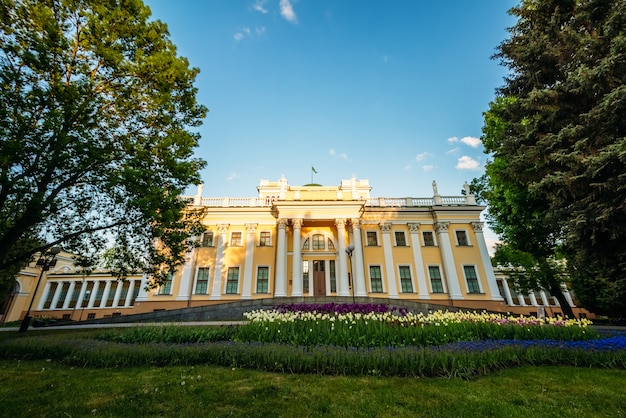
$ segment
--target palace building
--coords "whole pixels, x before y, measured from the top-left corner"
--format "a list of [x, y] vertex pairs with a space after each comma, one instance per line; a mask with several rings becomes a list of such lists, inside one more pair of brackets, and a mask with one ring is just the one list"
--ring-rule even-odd
[[[373, 198], [368, 180], [342, 180], [338, 186], [305, 185], [292, 187], [284, 177], [277, 181], [260, 180], [256, 198], [205, 198], [199, 185], [197, 196], [184, 197], [193, 207], [204, 207], [206, 231], [198, 238], [199, 246], [187, 255], [184, 266], [159, 288], [147, 290], [148, 277], [136, 276], [120, 282], [110, 272], [97, 270], [86, 276], [77, 272], [69, 255], [61, 253], [57, 265], [48, 272], [41, 272], [34, 264], [26, 268], [17, 279], [12, 297], [4, 303], [4, 322], [23, 318], [32, 298], [31, 315], [77, 320], [191, 307], [254, 299], [292, 297], [298, 298], [335, 297], [370, 298], [411, 301], [481, 310], [520, 313], [535, 313], [538, 306], [547, 306], [558, 312], [558, 302], [544, 292], [528, 295], [517, 294], [504, 277], [495, 273], [491, 265], [480, 216], [485, 207], [478, 206], [466, 183], [464, 195], [442, 196], [433, 181], [433, 197]], [[33, 295], [40, 272], [43, 279], [37, 294]], [[566, 296], [574, 307], [574, 303], [566, 290]]]

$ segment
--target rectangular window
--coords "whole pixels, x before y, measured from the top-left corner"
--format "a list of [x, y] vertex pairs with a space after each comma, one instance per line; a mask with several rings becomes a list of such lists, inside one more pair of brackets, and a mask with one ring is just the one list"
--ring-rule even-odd
[[257, 276], [256, 293], [269, 293], [269, 266], [259, 266], [257, 269]]
[[435, 246], [434, 236], [432, 231], [425, 231], [421, 234], [423, 235], [424, 246]]
[[439, 266], [430, 266], [428, 267], [431, 284], [432, 293], [444, 293], [443, 285], [442, 281], [441, 272]]
[[212, 247], [214, 246], [213, 242], [214, 236], [212, 231], [207, 231], [202, 234], [200, 245], [202, 247]]
[[305, 260], [302, 265], [303, 285], [303, 294], [305, 295], [309, 293], [309, 261]]
[[376, 293], [382, 293], [383, 291], [382, 281], [381, 266], [370, 266], [369, 268], [370, 274], [370, 278], [371, 292]]
[[475, 266], [467, 266], [467, 265], [463, 267], [468, 288], [468, 293], [481, 293]]
[[456, 236], [457, 240], [457, 245], [460, 246], [469, 246], [469, 244], [466, 231], [455, 231]]
[[226, 290], [225, 294], [237, 294], [238, 292], [239, 269], [239, 267], [229, 267], [228, 270], [227, 277]]
[[240, 232], [232, 232], [231, 235], [230, 246], [233, 247], [238, 247], [242, 245], [242, 233]]
[[413, 288], [411, 276], [410, 267], [408, 266], [399, 266], [399, 270], [401, 285], [401, 291], [404, 293], [413, 293]]
[[394, 234], [395, 236], [396, 246], [407, 246], [405, 233], [402, 231], [395, 231]]
[[73, 308], [77, 307], [77, 304], [80, 291], [82, 283], [78, 282], [77, 282], [72, 293], [71, 300], [70, 298], [69, 308]]
[[169, 273], [166, 279], [161, 285], [159, 289], [159, 295], [171, 295], [172, 289], [173, 274]]
[[336, 278], [336, 269], [335, 260], [329, 260], [329, 273], [331, 292], [337, 293]]
[[210, 267], [199, 267], [197, 273], [196, 284], [194, 294], [208, 294], [208, 287], [210, 275]]
[[69, 287], [69, 283], [65, 282], [61, 282], [61, 291], [60, 296], [57, 302], [56, 306], [52, 307], [53, 309], [57, 309], [62, 307], [68, 292]]
[[259, 246], [268, 247], [272, 246], [271, 245], [271, 235], [269, 231], [262, 231], [260, 232], [259, 241]]
[[89, 320], [95, 319], [95, 315], [97, 314], [94, 313], [88, 313], [87, 318]]
[[377, 233], [374, 231], [368, 231], [366, 234], [367, 246], [376, 246], [378, 245], [377, 238]]

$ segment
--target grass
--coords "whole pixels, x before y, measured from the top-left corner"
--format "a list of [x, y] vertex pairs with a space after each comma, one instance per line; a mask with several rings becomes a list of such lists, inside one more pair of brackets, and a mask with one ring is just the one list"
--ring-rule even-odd
[[426, 379], [279, 374], [250, 370], [208, 366], [141, 367], [117, 369], [77, 368], [46, 361], [0, 360], [0, 373], [3, 381], [0, 387], [0, 415], [8, 417], [127, 417], [148, 416], [185, 417], [193, 416], [214, 417], [442, 417], [528, 417], [619, 417], [626, 415], [626, 371], [564, 367], [523, 367], [504, 370], [471, 380], [451, 379]]

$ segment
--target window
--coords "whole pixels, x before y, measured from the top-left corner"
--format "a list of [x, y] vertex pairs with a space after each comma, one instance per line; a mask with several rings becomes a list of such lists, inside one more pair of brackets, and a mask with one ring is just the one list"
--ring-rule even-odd
[[259, 266], [257, 269], [257, 276], [256, 293], [269, 293], [269, 267], [265, 266]]
[[304, 243], [302, 247], [303, 251], [304, 249], [305, 251], [310, 249], [310, 240], [307, 238], [304, 242]]
[[331, 292], [337, 292], [336, 279], [336, 269], [335, 260], [329, 260], [329, 274], [330, 282]]
[[469, 246], [469, 243], [466, 231], [462, 230], [463, 231], [455, 231], [458, 246]]
[[404, 231], [395, 231], [394, 234], [395, 236], [396, 246], [407, 246], [406, 239]]
[[376, 293], [382, 293], [383, 291], [382, 281], [381, 268], [380, 266], [369, 266], [370, 274], [370, 278], [371, 292]]
[[213, 242], [214, 236], [212, 231], [207, 231], [202, 234], [201, 238], [200, 247], [212, 247], [214, 246]]
[[328, 244], [328, 249], [329, 251], [333, 251], [335, 248], [332, 240], [329, 238], [327, 242]]
[[310, 292], [309, 287], [309, 262], [308, 260], [304, 260], [302, 265], [303, 285], [303, 294], [307, 294]]
[[481, 293], [481, 292], [476, 271], [475, 266], [468, 266], [464, 266], [464, 271], [469, 293]]
[[88, 313], [87, 318], [89, 320], [95, 319], [95, 315], [97, 314], [94, 313]]
[[228, 270], [227, 277], [226, 290], [225, 294], [237, 294], [238, 292], [239, 269], [239, 267], [229, 267]]
[[269, 231], [262, 231], [260, 232], [259, 241], [259, 246], [268, 247], [272, 246], [271, 245], [271, 236]]
[[400, 279], [401, 283], [401, 289], [402, 293], [413, 293], [413, 288], [411, 276], [410, 267], [408, 266], [399, 266]]
[[430, 266], [428, 267], [432, 293], [444, 293], [443, 284], [442, 280], [441, 273], [439, 266]]
[[237, 247], [242, 245], [242, 233], [240, 232], [232, 232], [231, 235], [230, 246], [233, 247]]
[[367, 233], [366, 231], [366, 236], [367, 246], [377, 246], [378, 244], [377, 237], [377, 233], [374, 231], [368, 231]]
[[325, 240], [323, 235], [319, 234], [315, 234], [312, 238], [313, 238], [312, 242], [313, 246], [313, 250], [324, 250], [325, 248]]
[[[172, 273], [169, 273], [166, 279], [161, 285], [159, 288], [159, 290], [158, 294], [161, 295], [171, 295], [172, 291], [172, 287], [173, 275]], [[97, 291], [100, 292], [100, 289]]]
[[77, 307], [77, 304], [81, 286], [81, 284], [77, 282], [72, 293], [71, 300], [70, 298], [69, 308], [73, 308]]
[[54, 309], [61, 308], [67, 295], [69, 287], [69, 283], [65, 282], [61, 282], [61, 293], [56, 305], [58, 306], [56, 306], [51, 307]]
[[425, 231], [422, 233], [423, 237], [424, 246], [435, 246], [434, 236], [432, 231]]
[[208, 294], [208, 288], [210, 273], [210, 267], [199, 267], [197, 273], [196, 283], [195, 290], [194, 294]]

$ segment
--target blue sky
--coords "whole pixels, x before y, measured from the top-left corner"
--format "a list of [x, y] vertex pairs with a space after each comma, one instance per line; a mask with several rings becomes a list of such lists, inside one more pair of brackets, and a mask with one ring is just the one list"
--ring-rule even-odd
[[166, 23], [179, 53], [201, 70], [197, 80], [199, 101], [210, 109], [203, 126], [198, 129], [202, 137], [197, 154], [209, 163], [202, 173], [205, 197], [254, 197], [259, 179], [278, 180], [283, 174], [292, 186], [311, 183], [311, 166], [315, 166], [314, 183], [337, 186], [342, 178], [369, 179], [373, 197], [432, 197], [432, 180], [437, 181], [441, 195], [459, 195], [463, 183], [481, 175], [486, 158], [479, 140], [485, 111], [507, 71], [491, 58], [498, 44], [507, 37], [506, 29], [515, 23], [506, 11], [518, 2], [511, 0], [452, 0], [446, 1], [402, 0], [380, 1], [350, 0], [145, 0], [154, 17]]
[[484, 113], [507, 72], [491, 57], [515, 21], [506, 11], [518, 3], [513, 0], [456, 0], [442, 1], [408, 0], [145, 0], [156, 18], [166, 23], [179, 53], [201, 70], [197, 80], [199, 101], [210, 109], [200, 133], [202, 137], [197, 154], [209, 163], [202, 173], [205, 197], [255, 197], [259, 179], [277, 180], [284, 175], [292, 186], [310, 183], [314, 166], [313, 182], [337, 186], [342, 178], [369, 179], [373, 197], [432, 197], [431, 181], [436, 180], [442, 195], [459, 195], [463, 184], [482, 174], [486, 158], [479, 140]]

